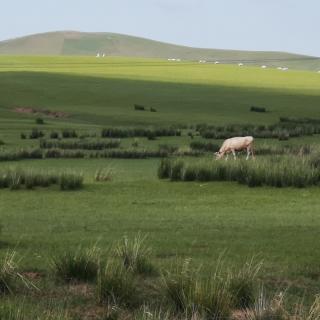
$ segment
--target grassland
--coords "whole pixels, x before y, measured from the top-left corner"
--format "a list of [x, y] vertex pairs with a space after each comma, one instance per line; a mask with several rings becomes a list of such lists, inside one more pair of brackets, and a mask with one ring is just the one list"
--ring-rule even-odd
[[[264, 272], [259, 276], [273, 289], [287, 289], [292, 300], [296, 300], [304, 295], [311, 299], [319, 290], [319, 254], [315, 246], [319, 238], [319, 187], [277, 189], [268, 187], [251, 188], [232, 182], [172, 182], [157, 179], [157, 170], [160, 159], [41, 159], [1, 162], [1, 168], [16, 167], [54, 172], [70, 170], [84, 174], [84, 188], [76, 191], [61, 192], [57, 186], [27, 190], [0, 190], [0, 221], [2, 225], [0, 255], [4, 256], [7, 250], [16, 250], [21, 258], [20, 270], [24, 272], [37, 271], [41, 276], [37, 283], [46, 294], [32, 294], [26, 303], [40, 302], [41, 308], [48, 308], [48, 299], [59, 305], [64, 304], [74, 312], [78, 308], [99, 308], [90, 293], [73, 293], [74, 287], [55, 283], [50, 274], [50, 257], [68, 250], [75, 250], [80, 244], [85, 247], [98, 242], [105, 258], [109, 247], [124, 235], [148, 234], [147, 242], [152, 248], [152, 259], [158, 268], [168, 268], [177, 258], [191, 257], [195, 263], [204, 265], [204, 274], [208, 273], [223, 251], [226, 264], [237, 268], [254, 254], [264, 260]], [[30, 57], [0, 57], [0, 139], [6, 144], [0, 147], [0, 151], [39, 146], [39, 140], [20, 139], [21, 132], [30, 132], [34, 126], [47, 133], [71, 127], [79, 132], [99, 135], [103, 127], [113, 126], [149, 128], [172, 125], [183, 127], [181, 136], [158, 138], [154, 140], [129, 138], [121, 139], [121, 148], [129, 149], [137, 140], [141, 148], [156, 149], [162, 143], [186, 149], [193, 140], [187, 134], [199, 122], [218, 125], [234, 123], [272, 124], [278, 122], [280, 116], [302, 118], [320, 118], [320, 80], [318, 74], [294, 71], [284, 72], [227, 66], [201, 65], [190, 63], [177, 64], [154, 60], [109, 58], [103, 61], [92, 58]], [[28, 107], [69, 113], [68, 117], [55, 119], [41, 115], [46, 124], [36, 125], [36, 115], [14, 112], [14, 107]], [[308, 145], [317, 149], [319, 136], [315, 135], [285, 141], [257, 139], [256, 145]], [[96, 171], [101, 168], [112, 169], [111, 181], [97, 182], [94, 178]], [[156, 108], [158, 112], [134, 111], [134, 103]], [[268, 112], [262, 114], [249, 111], [251, 104], [266, 107]], [[80, 319], [86, 319], [87, 313], [75, 312]], [[207, 153], [201, 157], [213, 157]]]

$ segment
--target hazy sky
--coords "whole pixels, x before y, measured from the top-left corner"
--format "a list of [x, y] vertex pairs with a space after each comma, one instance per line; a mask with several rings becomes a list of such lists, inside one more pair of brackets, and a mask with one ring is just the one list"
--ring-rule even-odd
[[320, 43], [319, 39], [320, 25], [320, 0], [1, 0], [0, 23], [0, 40], [35, 33], [60, 30], [68, 30], [114, 32], [135, 35], [168, 42], [199, 47], [234, 49], [287, 51], [320, 56]]

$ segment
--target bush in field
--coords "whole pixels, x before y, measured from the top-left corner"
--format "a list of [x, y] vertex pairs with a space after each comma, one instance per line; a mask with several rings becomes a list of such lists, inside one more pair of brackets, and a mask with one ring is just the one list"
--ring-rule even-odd
[[134, 105], [134, 110], [139, 111], [146, 111], [145, 107], [141, 105], [135, 104]]
[[53, 139], [59, 139], [59, 133], [54, 131], [50, 133], [50, 138]]
[[99, 303], [103, 304], [112, 305], [117, 305], [126, 307], [131, 308], [137, 306], [137, 293], [136, 284], [132, 272], [128, 271], [124, 266], [114, 263], [109, 263], [103, 268], [101, 267], [98, 272], [97, 285], [97, 296]]
[[150, 112], [157, 112], [157, 110], [155, 108], [151, 107], [150, 110]]
[[62, 130], [62, 137], [65, 138], [77, 138], [78, 136], [77, 132], [73, 129], [66, 129]]
[[83, 174], [67, 173], [68, 172], [61, 174], [59, 181], [60, 189], [65, 191], [68, 190], [77, 190], [82, 188], [83, 186]]
[[5, 144], [5, 142], [4, 141], [0, 139], [0, 146], [6, 145]]
[[25, 139], [27, 139], [27, 135], [24, 133], [20, 133], [20, 138], [24, 140]]
[[44, 123], [44, 119], [42, 118], [36, 118], [35, 120], [36, 124], [41, 125], [45, 124]]
[[44, 137], [45, 135], [42, 131], [36, 128], [34, 128], [29, 135], [29, 139], [38, 139]]
[[124, 267], [127, 269], [139, 274], [150, 275], [155, 274], [155, 269], [150, 261], [150, 257], [151, 251], [145, 244], [146, 237], [142, 237], [139, 233], [137, 236], [131, 239], [125, 236], [122, 241], [118, 243], [115, 251], [117, 256], [121, 258]]
[[262, 113], [260, 112], [264, 113], [266, 112], [266, 108], [263, 107], [251, 106], [250, 111], [253, 112], [258, 112]]
[[96, 279], [99, 265], [100, 255], [99, 251], [96, 246], [86, 249], [79, 247], [76, 251], [72, 252], [65, 252], [56, 256], [52, 259], [51, 266], [56, 277], [64, 281], [72, 281], [76, 280], [81, 281], [92, 281]]

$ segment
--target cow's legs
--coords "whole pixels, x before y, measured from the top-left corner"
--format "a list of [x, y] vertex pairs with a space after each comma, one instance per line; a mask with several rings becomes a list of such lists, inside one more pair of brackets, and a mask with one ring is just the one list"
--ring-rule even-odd
[[247, 147], [247, 155], [246, 160], [248, 160], [251, 152], [251, 148], [249, 147]]
[[235, 161], [236, 159], [236, 153], [234, 149], [231, 150], [234, 158]]
[[226, 153], [225, 161], [229, 160], [228, 159], [229, 153]]

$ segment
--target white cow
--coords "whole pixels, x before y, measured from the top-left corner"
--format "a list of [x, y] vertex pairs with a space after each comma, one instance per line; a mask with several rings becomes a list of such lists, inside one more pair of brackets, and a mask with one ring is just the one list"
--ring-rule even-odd
[[227, 139], [224, 141], [219, 151], [215, 153], [216, 157], [216, 159], [220, 159], [224, 157], [226, 154], [226, 161], [228, 158], [228, 154], [232, 153], [234, 157], [235, 160], [236, 158], [236, 151], [240, 151], [245, 150], [247, 151], [247, 155], [246, 160], [248, 160], [251, 153], [252, 158], [254, 158], [254, 151], [253, 146], [254, 138], [251, 136], [247, 136], [245, 137], [235, 137]]

